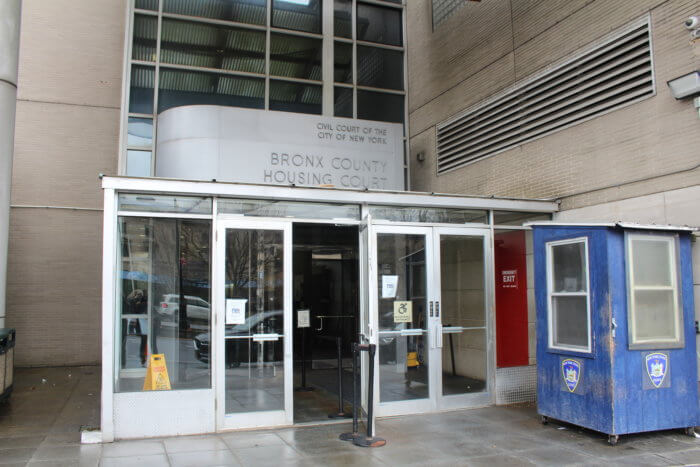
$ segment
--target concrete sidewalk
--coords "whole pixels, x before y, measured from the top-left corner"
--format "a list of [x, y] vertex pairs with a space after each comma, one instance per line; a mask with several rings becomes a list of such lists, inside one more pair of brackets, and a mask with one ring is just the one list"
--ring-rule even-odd
[[369, 449], [357, 447], [337, 439], [338, 434], [351, 428], [348, 423], [295, 428], [119, 442], [101, 445], [80, 445], [80, 426], [99, 426], [99, 383], [100, 371], [98, 367], [17, 369], [15, 390], [8, 405], [0, 405], [0, 467], [13, 466], [214, 466], [218, 465], [249, 466], [421, 465], [426, 466], [454, 465], [465, 466], [576, 465], [700, 465], [700, 440], [688, 437], [680, 430], [623, 436], [616, 447], [608, 446], [606, 436], [564, 424], [552, 423], [543, 427], [534, 407], [493, 407], [436, 414], [385, 419], [377, 422], [377, 434], [388, 440], [386, 447]]

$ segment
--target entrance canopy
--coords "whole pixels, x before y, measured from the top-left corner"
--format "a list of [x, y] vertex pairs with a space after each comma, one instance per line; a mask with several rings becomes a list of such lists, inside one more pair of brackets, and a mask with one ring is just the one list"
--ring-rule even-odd
[[[294, 424], [295, 391], [295, 346], [304, 338], [299, 322], [310, 322], [315, 335], [347, 344], [358, 337], [377, 346], [375, 373], [370, 376], [366, 359], [361, 364], [361, 379], [364, 387], [370, 377], [378, 382], [373, 403], [378, 417], [491, 404], [495, 401], [494, 236], [498, 229], [522, 229], [524, 221], [550, 218], [559, 206], [554, 201], [511, 199], [411, 192], [260, 185], [233, 183], [118, 177], [102, 177], [104, 193], [102, 439], [153, 437]], [[329, 365], [319, 346], [311, 349], [320, 365]], [[332, 395], [337, 386], [320, 381], [318, 390]], [[327, 240], [346, 234], [342, 249]], [[304, 228], [318, 240], [304, 240]], [[322, 368], [310, 366], [320, 378]], [[320, 333], [333, 327], [337, 334]]]
[[319, 202], [324, 203], [342, 203], [413, 207], [453, 208], [538, 213], [552, 213], [558, 211], [558, 202], [551, 200], [541, 200], [472, 196], [436, 193], [378, 190], [357, 190], [340, 188], [284, 186], [195, 181], [105, 176], [102, 180], [102, 189], [121, 192], [172, 194], [186, 194], [200, 196], [214, 196], [259, 199], [263, 200]]

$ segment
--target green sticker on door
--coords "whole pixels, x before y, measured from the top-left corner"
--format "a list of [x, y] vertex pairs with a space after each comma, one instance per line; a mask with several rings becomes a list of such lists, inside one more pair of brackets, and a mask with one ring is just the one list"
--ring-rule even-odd
[[394, 301], [394, 323], [412, 323], [412, 301]]

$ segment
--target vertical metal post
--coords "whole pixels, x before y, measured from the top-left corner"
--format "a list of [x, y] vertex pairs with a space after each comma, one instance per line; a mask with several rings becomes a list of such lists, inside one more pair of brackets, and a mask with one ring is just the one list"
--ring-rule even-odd
[[314, 387], [307, 387], [306, 382], [306, 357], [305, 353], [306, 331], [307, 328], [303, 327], [301, 330], [302, 337], [301, 338], [301, 385], [294, 390], [297, 391], [301, 391], [305, 392], [314, 390]]
[[352, 362], [353, 382], [352, 395], [353, 417], [352, 432], [342, 433], [339, 437], [340, 440], [349, 441], [353, 441], [360, 436], [358, 432], [359, 428], [359, 423], [358, 419], [359, 411], [359, 403], [358, 398], [359, 392], [358, 387], [358, 366], [357, 362], [359, 355], [358, 343], [353, 342], [351, 347], [352, 353]]
[[376, 344], [369, 344], [369, 384], [368, 388], [367, 419], [367, 438], [370, 439], [373, 437], [373, 419], [374, 385], [374, 365], [376, 349]]
[[371, 344], [363, 346], [363, 350], [367, 350], [369, 354], [369, 371], [368, 392], [367, 415], [367, 432], [365, 437], [361, 435], [357, 438], [353, 440], [353, 444], [364, 447], [380, 447], [386, 445], [386, 440], [385, 439], [373, 436], [373, 408], [374, 396], [373, 392], [374, 388], [374, 364], [376, 352], [376, 344]]
[[329, 418], [346, 418], [350, 415], [344, 412], [343, 390], [342, 371], [342, 339], [341, 335], [336, 337], [337, 349], [338, 380], [338, 409], [337, 413], [329, 414]]

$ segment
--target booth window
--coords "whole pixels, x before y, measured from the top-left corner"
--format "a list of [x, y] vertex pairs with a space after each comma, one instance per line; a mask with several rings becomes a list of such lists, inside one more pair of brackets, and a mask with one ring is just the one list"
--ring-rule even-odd
[[588, 273], [588, 251], [586, 237], [568, 240], [547, 243], [549, 347], [553, 349], [587, 352], [591, 352], [590, 309], [590, 305]]
[[678, 286], [678, 260], [675, 236], [666, 236], [630, 233], [626, 236], [628, 294], [628, 323], [630, 348], [641, 348], [678, 347], [683, 346], [681, 328], [681, 316]]

